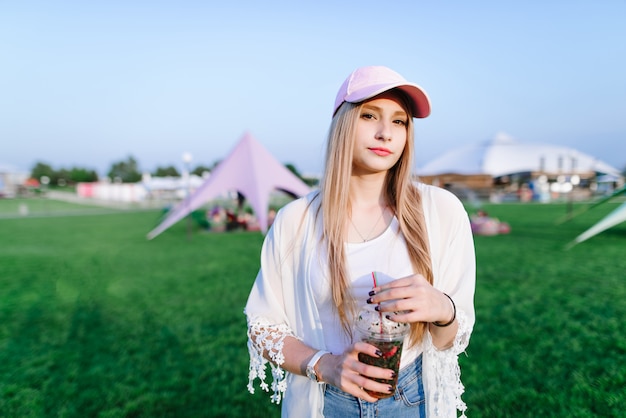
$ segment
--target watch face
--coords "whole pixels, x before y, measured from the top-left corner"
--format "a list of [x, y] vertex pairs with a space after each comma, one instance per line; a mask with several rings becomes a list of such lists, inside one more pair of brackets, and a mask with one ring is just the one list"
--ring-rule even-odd
[[317, 382], [317, 377], [313, 368], [314, 367], [307, 367], [306, 372], [307, 376], [312, 380]]

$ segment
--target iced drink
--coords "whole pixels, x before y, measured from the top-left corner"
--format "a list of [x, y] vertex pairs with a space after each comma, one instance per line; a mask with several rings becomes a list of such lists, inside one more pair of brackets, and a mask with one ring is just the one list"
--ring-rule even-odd
[[382, 354], [380, 357], [373, 357], [363, 353], [359, 353], [359, 361], [370, 365], [393, 370], [395, 374], [394, 378], [389, 380], [376, 378], [372, 379], [378, 382], [388, 384], [392, 387], [391, 393], [385, 393], [373, 392], [366, 389], [366, 392], [377, 398], [384, 398], [392, 396], [397, 384], [401, 357], [404, 339], [410, 328], [408, 324], [402, 323], [396, 323], [385, 318], [384, 314], [371, 310], [360, 311], [356, 326], [361, 340], [378, 348]]

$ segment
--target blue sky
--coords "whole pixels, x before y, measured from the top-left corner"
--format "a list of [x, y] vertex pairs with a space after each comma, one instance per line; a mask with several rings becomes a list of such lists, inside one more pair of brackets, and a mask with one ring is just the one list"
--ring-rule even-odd
[[292, 163], [303, 173], [320, 173], [325, 139], [337, 88], [354, 68], [364, 65], [387, 65], [423, 87], [432, 99], [432, 116], [416, 122], [418, 166], [455, 147], [487, 140], [502, 131], [521, 141], [567, 145], [597, 157], [622, 170], [626, 162], [626, 0], [577, 1], [369, 1], [129, 1], [24, 1], [0, 2], [0, 162], [29, 171], [38, 160], [57, 168], [88, 167], [104, 175], [112, 164], [133, 155], [143, 170], [152, 171], [158, 166], [182, 166], [182, 153], [192, 153], [193, 165], [209, 165], [225, 157], [247, 130], [284, 163]]

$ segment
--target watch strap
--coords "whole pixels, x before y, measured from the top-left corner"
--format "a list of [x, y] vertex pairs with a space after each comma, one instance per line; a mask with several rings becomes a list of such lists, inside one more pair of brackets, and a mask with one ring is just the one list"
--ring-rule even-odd
[[306, 367], [306, 373], [311, 379], [317, 381], [315, 382], [319, 382], [319, 378], [316, 373], [314, 368], [317, 363], [322, 356], [326, 354], [329, 354], [329, 352], [324, 350], [318, 350], [313, 356], [308, 363]]

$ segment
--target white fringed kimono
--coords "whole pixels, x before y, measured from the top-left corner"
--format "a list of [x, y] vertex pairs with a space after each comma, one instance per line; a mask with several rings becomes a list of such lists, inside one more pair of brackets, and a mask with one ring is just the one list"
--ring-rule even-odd
[[[292, 336], [317, 349], [325, 348], [319, 313], [312, 292], [312, 281], [321, 279], [312, 276], [311, 271], [319, 272], [319, 267], [312, 265], [324, 260], [320, 244], [321, 230], [321, 213], [318, 217], [319, 199], [313, 199], [317, 192], [312, 193], [287, 205], [280, 210], [265, 239], [261, 255], [261, 267], [252, 289], [245, 309], [248, 325], [250, 364], [248, 390], [253, 393], [255, 379], [260, 378], [262, 390], [272, 391], [271, 402], [282, 403], [282, 416], [295, 418], [306, 417], [323, 417], [323, 386], [312, 382], [306, 377], [286, 372], [280, 367], [284, 361], [282, 343], [285, 336]], [[473, 302], [475, 285], [475, 260], [473, 240], [468, 216], [461, 203], [454, 195], [440, 188], [418, 183], [428, 231], [435, 287], [451, 296], [456, 303], [459, 328], [452, 347], [445, 350], [437, 350], [432, 343], [428, 331], [418, 349], [423, 352], [423, 378], [428, 417], [457, 417], [457, 410], [464, 414], [466, 406], [461, 398], [464, 388], [461, 382], [458, 355], [467, 348], [475, 319]], [[267, 361], [262, 355], [264, 349], [270, 353], [274, 364]], [[266, 372], [268, 363], [272, 374], [270, 384]]]

